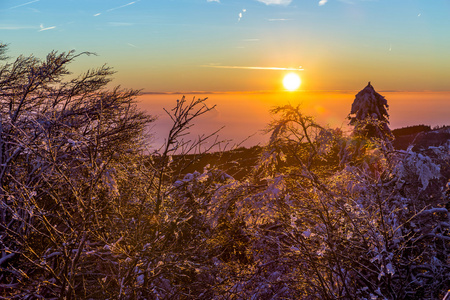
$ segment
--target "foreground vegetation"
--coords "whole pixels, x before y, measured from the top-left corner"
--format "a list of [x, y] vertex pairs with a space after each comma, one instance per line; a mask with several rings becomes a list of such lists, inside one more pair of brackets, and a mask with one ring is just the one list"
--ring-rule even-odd
[[[450, 142], [418, 152], [394, 149], [388, 124], [387, 105], [369, 84], [355, 100], [349, 117], [355, 131], [349, 137], [337, 129], [324, 128], [308, 116], [303, 115], [298, 107], [286, 106], [273, 109], [278, 119], [269, 125], [270, 141], [252, 163], [256, 166], [235, 178], [211, 163], [202, 170], [186, 173], [194, 155], [200, 155], [202, 143], [212, 136], [204, 136], [195, 141], [183, 140], [196, 118], [210, 110], [201, 99], [190, 102], [182, 98], [169, 113], [174, 123], [163, 148], [150, 154], [146, 152], [145, 129], [154, 119], [137, 110], [134, 101], [137, 91], [105, 88], [112, 71], [105, 66], [73, 79], [65, 79], [69, 73], [65, 67], [78, 56], [70, 53], [52, 53], [43, 61], [30, 57], [21, 57], [0, 67], [0, 219], [0, 298], [5, 299], [296, 299], [442, 299], [450, 288], [450, 223], [449, 214]], [[377, 115], [367, 103], [375, 100]]]

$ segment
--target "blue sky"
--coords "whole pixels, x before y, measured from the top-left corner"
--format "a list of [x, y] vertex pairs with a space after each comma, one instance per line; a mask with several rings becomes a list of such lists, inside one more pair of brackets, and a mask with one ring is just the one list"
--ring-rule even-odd
[[3, 0], [0, 5], [0, 31], [1, 41], [10, 45], [10, 56], [34, 54], [42, 58], [51, 50], [65, 51], [70, 50], [96, 52], [98, 56], [80, 58], [71, 69], [77, 72], [106, 63], [117, 70], [115, 83], [150, 92], [179, 91], [255, 91], [278, 89], [286, 68], [304, 68], [299, 73], [303, 82], [302, 88], [310, 90], [340, 90], [359, 89], [369, 80], [376, 82], [378, 87], [387, 90], [429, 90], [436, 91], [449, 90], [450, 68], [450, 34], [450, 1], [378, 0], [259, 0], [231, 1], [183, 0], [114, 0], [110, 1], [90, 0]]

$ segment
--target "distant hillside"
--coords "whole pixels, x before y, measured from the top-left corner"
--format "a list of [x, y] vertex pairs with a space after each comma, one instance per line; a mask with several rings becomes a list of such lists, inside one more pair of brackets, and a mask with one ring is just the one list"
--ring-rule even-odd
[[426, 132], [431, 131], [431, 127], [427, 125], [417, 125], [413, 126], [410, 126], [396, 129], [392, 130], [392, 134], [393, 133], [395, 137], [404, 136]]
[[[202, 155], [186, 155], [174, 157], [174, 168], [181, 174], [193, 173], [195, 171], [202, 172], [204, 168], [208, 165], [217, 167], [238, 180], [242, 179], [250, 173], [256, 165], [257, 161], [263, 150], [262, 146], [256, 146], [249, 148], [243, 147], [228, 151], [200, 154]], [[395, 138], [393, 144], [395, 149], [401, 150], [405, 150], [412, 144], [414, 151], [420, 151], [426, 149], [431, 146], [439, 146], [444, 144], [450, 140], [450, 126], [445, 126], [440, 128], [434, 129], [426, 125], [417, 125], [391, 130]], [[319, 168], [325, 168], [326, 161]], [[290, 163], [289, 157], [286, 163]]]
[[431, 146], [439, 146], [445, 144], [450, 138], [450, 126], [445, 126], [438, 128], [432, 130], [430, 126], [424, 125], [417, 125], [415, 126], [405, 127], [403, 128], [392, 130], [395, 138], [394, 143], [393, 141], [394, 148], [401, 150], [406, 150], [409, 146], [413, 145], [413, 150], [417, 151], [426, 149]]
[[208, 165], [217, 167], [235, 178], [239, 180], [251, 173], [251, 171], [256, 165], [259, 157], [262, 151], [262, 146], [255, 146], [250, 148], [241, 147], [236, 149], [221, 152], [207, 153], [199, 155], [185, 155], [173, 158], [176, 168], [180, 174], [192, 173], [195, 171], [202, 172], [204, 168]]

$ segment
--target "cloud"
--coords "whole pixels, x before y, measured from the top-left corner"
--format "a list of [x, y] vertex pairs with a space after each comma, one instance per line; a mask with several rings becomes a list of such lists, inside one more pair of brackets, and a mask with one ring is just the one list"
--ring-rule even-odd
[[40, 28], [39, 32], [42, 31], [44, 31], [54, 29], [56, 28], [56, 26], [46, 27], [43, 26], [43, 24], [40, 24]]
[[242, 9], [242, 12], [239, 13], [238, 18], [238, 23], [240, 21], [243, 16], [243, 12], [244, 14], [247, 10], [246, 9]]
[[347, 4], [352, 5], [356, 4], [358, 2], [376, 2], [379, 0], [339, 0], [339, 1]]
[[15, 30], [32, 29], [36, 29], [36, 26], [26, 26], [10, 25], [1, 25], [0, 23], [0, 30]]
[[319, 6], [321, 6], [325, 5], [328, 1], [329, 0], [320, 0], [319, 2]]
[[269, 19], [267, 20], [271, 22], [280, 21], [290, 21], [293, 19], [289, 19], [280, 18], [276, 19]]
[[220, 3], [220, 0], [207, 0], [207, 2], [215, 2]]
[[263, 3], [267, 5], [288, 5], [293, 1], [291, 0], [256, 0]]
[[273, 70], [292, 71], [300, 71], [304, 70], [301, 66], [297, 68], [276, 67], [269, 67], [249, 66], [232, 66], [216, 65], [210, 64], [212, 65], [202, 65], [201, 67], [217, 68], [228, 69], [237, 69], [256, 70]]

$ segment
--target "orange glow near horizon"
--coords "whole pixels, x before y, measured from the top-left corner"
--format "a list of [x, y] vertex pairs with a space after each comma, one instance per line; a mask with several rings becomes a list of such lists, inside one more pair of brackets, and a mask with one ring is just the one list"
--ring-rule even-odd
[[[270, 136], [262, 132], [275, 116], [269, 112], [275, 107], [288, 104], [299, 105], [304, 114], [314, 117], [317, 122], [325, 127], [346, 129], [348, 124], [347, 118], [357, 91], [310, 91], [301, 90], [290, 92], [283, 91], [273, 92], [249, 92], [199, 93], [186, 95], [187, 100], [209, 97], [206, 103], [209, 106], [217, 105], [214, 110], [196, 120], [191, 132], [195, 136], [217, 130], [224, 126], [226, 127], [219, 132], [220, 139], [231, 140], [230, 144], [241, 144], [247, 146], [258, 144], [264, 144]], [[420, 124], [435, 126], [440, 125], [448, 125], [448, 113], [450, 92], [384, 92], [379, 92], [387, 99], [389, 106], [390, 128], [393, 129]], [[170, 110], [183, 94], [145, 94], [138, 97], [138, 106], [152, 115], [159, 117], [151, 131], [155, 134], [155, 145], [160, 145], [166, 135], [171, 121], [162, 108]]]

